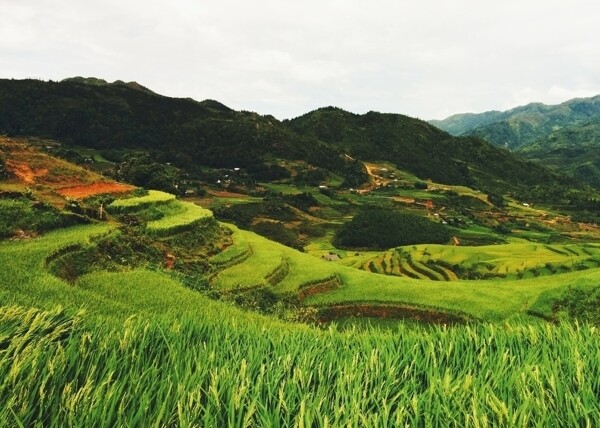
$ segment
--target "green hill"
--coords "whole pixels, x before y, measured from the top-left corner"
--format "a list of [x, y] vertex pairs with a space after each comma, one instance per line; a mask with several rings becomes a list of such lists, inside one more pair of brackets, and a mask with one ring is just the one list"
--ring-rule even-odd
[[498, 146], [515, 150], [518, 155], [572, 176], [597, 188], [600, 187], [600, 95], [590, 98], [574, 99], [558, 105], [548, 105], [534, 103], [503, 112], [496, 111], [477, 114], [459, 114], [440, 121], [429, 122], [455, 135], [475, 135]]
[[[521, 160], [477, 138], [467, 137], [455, 138], [423, 121], [401, 115], [370, 112], [364, 115], [357, 115], [334, 108], [320, 109], [290, 121], [281, 122], [271, 116], [262, 116], [255, 113], [234, 111], [214, 100], [198, 101], [160, 96], [134, 83], [108, 83], [98, 79], [73, 78], [58, 82], [45, 82], [34, 80], [0, 80], [0, 133], [51, 138], [70, 145], [96, 149], [105, 157], [141, 150], [149, 154], [162, 165], [168, 163], [198, 177], [209, 177], [202, 168], [241, 168], [249, 174], [249, 182], [295, 175], [294, 171], [281, 171], [280, 159], [303, 162], [305, 171], [316, 184], [325, 176], [334, 174], [343, 178], [347, 187], [357, 187], [367, 178], [360, 160], [388, 160], [423, 179], [430, 179], [443, 183], [467, 185], [500, 193], [524, 191], [534, 185], [572, 184], [542, 168]], [[149, 180], [147, 185], [173, 191], [166, 171], [159, 179]], [[118, 177], [144, 186], [144, 179], [130, 174]], [[141, 163], [157, 171], [161, 168], [145, 157]]]
[[524, 157], [541, 163], [552, 168], [571, 175], [584, 182], [589, 183], [595, 187], [600, 189], [600, 117], [583, 125], [575, 125], [556, 130], [532, 143], [522, 147], [518, 150], [518, 154]]
[[565, 127], [584, 124], [600, 116], [600, 95], [594, 97], [573, 99], [558, 105], [547, 105], [540, 103], [533, 103], [502, 112], [495, 111], [478, 114], [457, 114], [443, 120], [435, 120], [429, 122], [434, 125], [455, 135], [474, 135], [482, 138], [496, 145], [513, 149], [530, 144], [548, 135], [552, 132]]
[[428, 120], [429, 123], [453, 135], [458, 136], [466, 133], [476, 128], [500, 121], [504, 118], [504, 113], [500, 111], [487, 111], [489, 112], [477, 113], [464, 113], [456, 114], [442, 120]]
[[440, 183], [459, 184], [499, 192], [504, 192], [543, 183], [549, 185], [567, 182], [540, 166], [520, 159], [508, 152], [495, 147], [478, 138], [470, 137], [454, 137], [423, 121], [398, 114], [385, 114], [372, 112], [362, 115], [353, 114], [334, 107], [329, 107], [316, 110], [286, 123], [291, 129], [303, 135], [311, 136], [341, 149], [350, 156], [366, 160], [388, 160], [402, 169], [410, 172], [424, 179], [431, 179]]
[[[136, 84], [119, 82], [110, 84], [98, 79], [73, 78], [58, 82], [0, 79], [0, 134], [44, 137], [79, 146], [98, 149], [106, 152], [140, 150], [153, 153], [162, 162], [167, 162], [190, 171], [196, 171], [200, 165], [218, 168], [247, 167], [260, 164], [273, 158], [304, 160], [310, 164], [346, 175], [349, 166], [338, 151], [313, 139], [301, 136], [291, 131], [272, 116], [261, 116], [255, 113], [235, 111], [213, 100], [198, 101], [160, 96]], [[350, 175], [356, 174], [350, 166]]]

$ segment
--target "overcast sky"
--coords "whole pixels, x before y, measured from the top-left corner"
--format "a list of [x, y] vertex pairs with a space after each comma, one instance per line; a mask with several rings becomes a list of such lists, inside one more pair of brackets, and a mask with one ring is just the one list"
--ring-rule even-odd
[[294, 117], [323, 106], [334, 105], [360, 114], [371, 110], [406, 114], [424, 119], [442, 118], [455, 113], [507, 109], [534, 101], [555, 104], [574, 97], [600, 95], [600, 0], [359, 0], [208, 0], [0, 0], [0, 77], [57, 80], [73, 76], [92, 76], [109, 80], [135, 81], [167, 96], [217, 99], [235, 109], [250, 110], [284, 119]]

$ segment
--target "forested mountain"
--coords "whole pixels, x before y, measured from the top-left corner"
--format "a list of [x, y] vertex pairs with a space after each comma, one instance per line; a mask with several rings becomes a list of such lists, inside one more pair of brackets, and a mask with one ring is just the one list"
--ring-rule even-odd
[[368, 160], [389, 160], [400, 168], [411, 172], [420, 177], [444, 183], [462, 184], [494, 191], [506, 191], [507, 189], [544, 183], [555, 183], [562, 181], [542, 167], [520, 159], [505, 150], [495, 147], [477, 137], [454, 137], [423, 121], [398, 114], [385, 114], [372, 112], [362, 115], [353, 114], [334, 107], [328, 107], [314, 111], [285, 123], [300, 134], [313, 137], [340, 148], [352, 156]]
[[571, 126], [555, 131], [531, 144], [524, 146], [518, 150], [518, 154], [529, 159], [538, 161], [548, 166], [569, 174], [600, 189], [600, 117], [585, 124]]
[[480, 137], [498, 146], [512, 149], [520, 156], [559, 170], [600, 189], [600, 95], [590, 98], [574, 99], [558, 105], [546, 105], [539, 103], [533, 103], [503, 112], [494, 111], [477, 114], [457, 114], [440, 121], [433, 120], [429, 122], [455, 135], [471, 135]]
[[547, 105], [540, 103], [533, 103], [502, 112], [494, 111], [477, 114], [470, 113], [453, 115], [443, 120], [432, 120], [430, 123], [455, 135], [476, 135], [496, 145], [513, 149], [533, 143], [548, 135], [552, 132], [565, 127], [584, 124], [600, 116], [600, 95], [594, 97], [573, 99], [558, 105]]
[[314, 139], [303, 137], [291, 131], [272, 116], [262, 116], [255, 113], [235, 111], [215, 101], [209, 100], [198, 102], [191, 99], [170, 98], [155, 94], [137, 84], [118, 82], [107, 84], [97, 79], [78, 79], [55, 82], [45, 82], [34, 80], [0, 80], [0, 133], [11, 135], [32, 135], [57, 139], [63, 142], [100, 149], [140, 149], [158, 154], [161, 160], [171, 162], [182, 168], [193, 168], [198, 165], [217, 167], [246, 167], [258, 164], [273, 156], [285, 159], [302, 159], [312, 164], [343, 174], [348, 164], [338, 152]]
[[99, 79], [72, 78], [59, 82], [46, 82], [35, 80], [0, 80], [0, 132], [9, 135], [25, 135], [52, 138], [68, 144], [107, 150], [144, 150], [160, 160], [191, 171], [198, 166], [257, 169], [276, 159], [300, 160], [309, 164], [341, 175], [353, 183], [359, 184], [362, 165], [357, 161], [373, 159], [390, 161], [421, 178], [452, 184], [462, 184], [496, 192], [527, 191], [538, 185], [572, 184], [545, 169], [522, 160], [475, 137], [454, 137], [423, 121], [396, 114], [369, 113], [357, 115], [332, 107], [317, 110], [290, 121], [280, 122], [272, 116], [263, 116], [251, 112], [235, 111], [213, 100], [198, 102], [191, 99], [170, 98], [156, 94], [140, 85], [118, 81], [110, 84]]

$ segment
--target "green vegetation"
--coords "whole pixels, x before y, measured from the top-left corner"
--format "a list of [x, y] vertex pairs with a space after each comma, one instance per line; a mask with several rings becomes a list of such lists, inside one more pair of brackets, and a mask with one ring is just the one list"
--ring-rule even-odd
[[163, 164], [156, 161], [150, 156], [146, 154], [141, 154], [130, 153], [126, 154], [118, 166], [115, 176], [118, 180], [147, 188], [163, 190], [167, 192], [176, 193], [177, 189], [174, 184], [179, 181], [177, 175]]
[[533, 103], [502, 112], [494, 111], [477, 114], [458, 114], [440, 121], [429, 122], [456, 135], [472, 134], [480, 136], [490, 142], [499, 146], [506, 145], [512, 149], [530, 144], [558, 129], [587, 122], [591, 119], [600, 115], [600, 95], [590, 98], [581, 98], [570, 100], [558, 105], [546, 105], [539, 103]]
[[178, 231], [189, 229], [194, 224], [207, 219], [212, 219], [212, 212], [189, 202], [183, 202], [177, 201], [175, 211], [170, 213], [161, 218], [147, 223], [147, 229], [152, 233], [162, 235], [175, 233]]
[[[476, 422], [507, 426], [531, 423], [556, 424], [596, 424], [598, 412], [594, 381], [600, 374], [600, 366], [587, 357], [599, 353], [596, 328], [569, 324], [551, 325], [539, 320], [524, 326], [520, 320], [529, 306], [541, 307], [537, 300], [554, 301], [572, 284], [595, 283], [599, 278], [598, 269], [517, 281], [495, 281], [439, 283], [375, 275], [317, 259], [232, 226], [232, 242], [222, 254], [208, 258], [213, 265], [210, 292], [233, 293], [232, 301], [276, 314], [287, 299], [305, 305], [318, 304], [317, 312], [341, 304], [393, 305], [454, 313], [484, 320], [514, 319], [508, 323], [445, 327], [396, 324], [389, 332], [370, 329], [339, 331], [333, 326], [324, 331], [247, 313], [182, 286], [177, 279], [191, 278], [146, 266], [110, 272], [100, 262], [68, 283], [46, 271], [54, 262], [89, 247], [118, 259], [123, 253], [108, 251], [124, 242], [109, 223], [58, 230], [31, 241], [0, 242], [0, 298], [3, 303], [0, 309], [0, 425], [138, 425], [157, 424], [221, 426], [234, 425], [331, 425], [362, 424], [463, 425]], [[154, 197], [154, 204], [130, 202], [124, 220], [136, 216], [141, 220], [179, 212], [181, 201]], [[187, 241], [192, 246], [198, 240], [186, 238], [185, 232], [175, 230], [160, 243], [177, 249]], [[150, 245], [140, 242], [139, 252], [148, 253]], [[570, 250], [554, 247], [553, 255]], [[122, 224], [121, 236], [130, 230]]]
[[[143, 186], [174, 191], [174, 184], [191, 178], [221, 184], [228, 182], [232, 178], [215, 178], [206, 168], [240, 171], [237, 181], [249, 185], [265, 178], [272, 180], [288, 177], [299, 184], [317, 185], [326, 182], [343, 180], [342, 187], [357, 188], [368, 179], [361, 160], [384, 160], [416, 175], [422, 180], [431, 179], [442, 183], [467, 185], [500, 193], [525, 190], [533, 184], [563, 184], [573, 187], [574, 183], [537, 165], [524, 161], [477, 138], [466, 137], [456, 138], [422, 121], [401, 115], [370, 112], [364, 115], [357, 115], [330, 107], [317, 110], [290, 121], [279, 122], [275, 118], [248, 112], [236, 112], [214, 101], [197, 102], [190, 99], [175, 99], [161, 96], [133, 85], [119, 83], [101, 84], [80, 79], [52, 82], [1, 79], [0, 84], [0, 132], [9, 135], [29, 135], [54, 139], [68, 145], [99, 150], [102, 155], [121, 164], [116, 167], [118, 176]], [[273, 160], [302, 161], [306, 167], [293, 172]]]
[[563, 313], [567, 318], [574, 319], [593, 324], [600, 325], [600, 285], [589, 283], [585, 286], [580, 285], [576, 287], [570, 287], [563, 292], [561, 296], [553, 302], [553, 312], [560, 314]]
[[8, 237], [18, 234], [42, 233], [54, 229], [80, 223], [87, 222], [87, 219], [68, 212], [60, 212], [49, 204], [34, 200], [16, 193], [11, 197], [4, 197], [0, 193], [0, 238]]
[[295, 132], [316, 138], [326, 143], [335, 145], [351, 156], [366, 160], [384, 160], [389, 161], [402, 170], [410, 172], [423, 179], [431, 179], [440, 183], [464, 185], [495, 192], [520, 191], [535, 183], [553, 184], [568, 183], [565, 179], [535, 164], [521, 160], [505, 150], [501, 150], [477, 138], [467, 137], [453, 137], [423, 121], [401, 115], [370, 112], [364, 115], [357, 115], [332, 107], [319, 109], [292, 120], [288, 124]]
[[600, 130], [599, 126], [600, 108], [600, 95], [592, 98], [574, 99], [555, 106], [534, 103], [503, 112], [488, 112], [480, 114], [463, 114], [455, 115], [441, 121], [429, 121], [434, 125], [455, 135], [476, 135], [498, 146], [515, 150], [519, 155], [572, 176], [595, 187], [600, 189]]
[[145, 187], [171, 190], [173, 174], [164, 164], [169, 163], [196, 177], [203, 176], [203, 167], [234, 169], [241, 166], [256, 173], [258, 177], [264, 177], [264, 167], [273, 157], [294, 160], [304, 160], [309, 164], [338, 174], [352, 183], [366, 179], [360, 164], [343, 158], [340, 150], [321, 143], [313, 138], [296, 134], [272, 116], [261, 116], [255, 113], [235, 111], [213, 100], [199, 102], [189, 99], [160, 96], [136, 84], [117, 82], [110, 84], [82, 79], [70, 79], [60, 82], [44, 82], [36, 80], [18, 80], [0, 79], [0, 134], [13, 135], [31, 135], [50, 138], [81, 147], [98, 149], [109, 159], [116, 152], [141, 152], [154, 154], [150, 159], [138, 153], [128, 159], [119, 158], [121, 176]]
[[[196, 311], [184, 312], [176, 319], [135, 317], [122, 324], [88, 322], [84, 314], [71, 315], [63, 310], [44, 311], [4, 306], [0, 311], [0, 337], [4, 338], [0, 368], [0, 395], [3, 399], [0, 414], [1, 425], [110, 425], [287, 426], [404, 425], [463, 426], [486, 423], [501, 426], [547, 425], [592, 426], [599, 422], [595, 380], [600, 376], [599, 363], [586, 357], [600, 353], [596, 329], [585, 326], [553, 326], [485, 325], [454, 329], [399, 327], [393, 333], [316, 331], [251, 318], [205, 302]], [[172, 307], [176, 300], [168, 298], [162, 302]]]
[[373, 248], [378, 249], [418, 243], [444, 243], [450, 241], [450, 235], [444, 226], [419, 216], [381, 209], [370, 209], [362, 212], [357, 215], [340, 229], [335, 238], [336, 243], [343, 247]]
[[[195, 198], [184, 201], [168, 193], [138, 189], [122, 200], [99, 195], [79, 202], [63, 198], [58, 190], [68, 182], [92, 183], [98, 176], [34, 151], [22, 141], [2, 140], [11, 179], [1, 183], [0, 222], [8, 237], [27, 220], [36, 233], [18, 233], [19, 239], [0, 239], [0, 426], [594, 426], [600, 424], [598, 315], [600, 274], [600, 232], [593, 224], [578, 224], [566, 206], [585, 217], [597, 214], [597, 196], [519, 161], [475, 139], [456, 140], [422, 122], [396, 115], [354, 115], [335, 109], [324, 109], [283, 124], [270, 117], [235, 112], [214, 101], [170, 100], [135, 84], [109, 83], [95, 79], [75, 79], [60, 83], [0, 81], [0, 97], [16, 109], [0, 105], [0, 126], [62, 138], [98, 150], [144, 182], [155, 180]], [[400, 156], [415, 162], [408, 173], [390, 162], [360, 162], [351, 156]], [[208, 210], [188, 202], [192, 200], [214, 209], [219, 219], [228, 220], [288, 244], [283, 246], [251, 231], [218, 222]], [[379, 252], [336, 248], [331, 241], [352, 240], [385, 250]], [[76, 226], [60, 223], [63, 205], [90, 223]], [[431, 166], [442, 179], [487, 189], [442, 184], [427, 179]], [[52, 109], [31, 101], [32, 95], [53, 97]], [[95, 222], [100, 204], [108, 206], [102, 222]], [[435, 161], [429, 166], [423, 161], [425, 152]], [[256, 177], [279, 182], [257, 184]], [[157, 161], [165, 169], [145, 167]], [[44, 148], [50, 151], [61, 145], [55, 142]]]
[[150, 190], [147, 195], [143, 196], [119, 199], [116, 200], [109, 205], [109, 210], [122, 213], [127, 212], [134, 211], [144, 207], [164, 203], [168, 203], [176, 199], [175, 195], [163, 192], [162, 191]]
[[559, 129], [541, 137], [537, 140], [520, 148], [518, 154], [529, 159], [537, 161], [557, 170], [571, 175], [600, 189], [600, 119], [596, 118], [589, 122]]

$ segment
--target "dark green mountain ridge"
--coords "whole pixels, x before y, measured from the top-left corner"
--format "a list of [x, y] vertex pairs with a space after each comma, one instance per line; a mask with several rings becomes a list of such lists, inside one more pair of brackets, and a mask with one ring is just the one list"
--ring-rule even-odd
[[505, 150], [495, 147], [476, 137], [454, 137], [424, 121], [397, 114], [386, 114], [370, 112], [360, 116], [334, 107], [326, 107], [312, 112], [287, 122], [292, 129], [301, 134], [311, 136], [336, 147], [353, 156], [365, 160], [389, 160], [400, 168], [409, 171], [422, 178], [445, 183], [460, 184], [499, 192], [544, 183], [555, 183], [563, 181], [540, 166], [520, 159]]
[[547, 170], [517, 158], [508, 152], [494, 147], [478, 138], [470, 137], [454, 137], [424, 121], [397, 114], [384, 114], [375, 112], [359, 115], [332, 107], [317, 110], [292, 120], [281, 122], [272, 116], [233, 110], [214, 100], [197, 101], [158, 95], [136, 83], [108, 82], [92, 78], [75, 78], [57, 82], [45, 82], [37, 80], [0, 80], [0, 134], [49, 137], [70, 144], [98, 149], [145, 150], [184, 169], [193, 169], [201, 165], [218, 168], [247, 167], [279, 159], [300, 160], [348, 178], [355, 177], [358, 164], [349, 158], [387, 160], [420, 177], [450, 184], [462, 184], [497, 192], [522, 191], [538, 185], [559, 184], [573, 185]]

